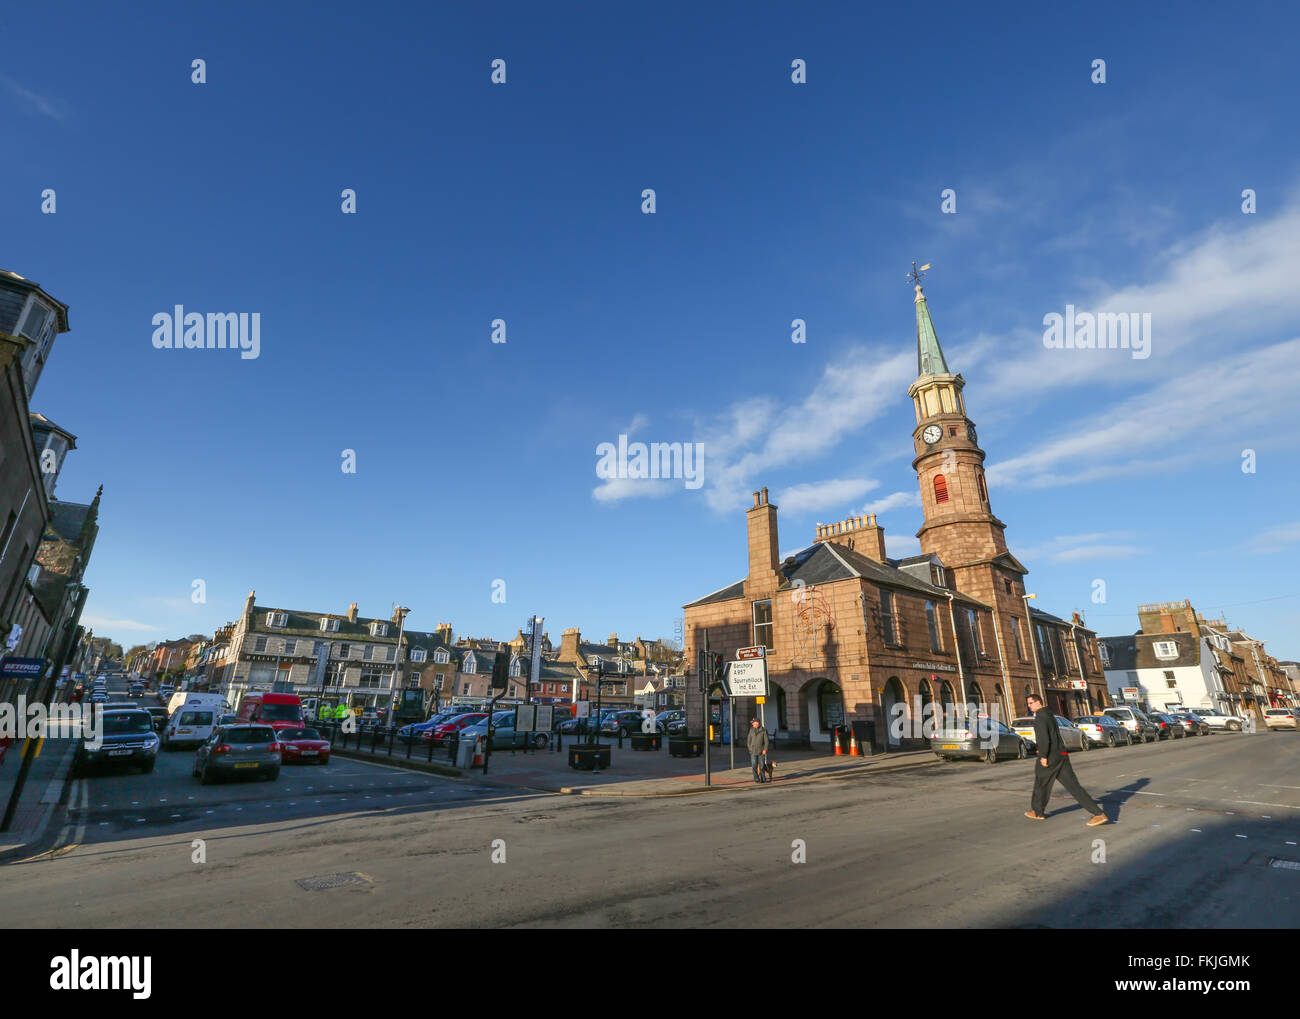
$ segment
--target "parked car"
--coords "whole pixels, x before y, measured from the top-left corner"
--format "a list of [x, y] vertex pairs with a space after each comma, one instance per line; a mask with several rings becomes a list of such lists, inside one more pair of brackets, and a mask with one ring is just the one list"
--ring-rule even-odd
[[145, 711], [133, 707], [125, 710], [105, 711], [100, 718], [99, 739], [92, 733], [84, 733], [73, 756], [72, 773], [74, 777], [83, 774], [92, 764], [130, 764], [138, 766], [144, 774], [153, 772], [160, 741], [154, 730], [151, 716]]
[[471, 712], [454, 716], [433, 729], [432, 739], [435, 746], [445, 745], [453, 735], [458, 735], [465, 728], [488, 717], [486, 712]]
[[[585, 718], [572, 718], [562, 721], [557, 727], [557, 731], [564, 734], [586, 734], [596, 728], [596, 723], [594, 714]], [[600, 715], [600, 725], [612, 714], [620, 709], [602, 709]]]
[[1214, 707], [1194, 708], [1197, 715], [1214, 731], [1229, 731], [1238, 732], [1242, 731], [1244, 720], [1240, 715], [1228, 714]]
[[655, 727], [658, 732], [663, 733], [667, 731], [667, 726], [671, 723], [678, 720], [685, 720], [685, 711], [678, 709], [674, 709], [658, 713], [655, 718]]
[[[493, 750], [510, 749], [518, 749], [524, 747], [529, 738], [529, 733], [516, 731], [516, 711], [511, 710], [497, 712], [492, 719], [492, 735], [491, 746]], [[461, 730], [461, 738], [470, 740], [487, 735], [488, 728], [487, 718]], [[532, 734], [532, 745], [539, 749], [544, 748], [548, 741], [548, 734], [539, 732]]]
[[982, 759], [985, 763], [992, 764], [1001, 759], [1012, 758], [1026, 759], [1032, 752], [1027, 741], [1010, 727], [982, 713], [966, 728], [937, 728], [930, 738], [932, 751], [941, 758], [952, 760], [969, 758]]
[[1148, 718], [1145, 713], [1136, 708], [1124, 706], [1107, 708], [1102, 713], [1113, 717], [1128, 730], [1133, 740], [1138, 743], [1145, 743], [1149, 741], [1157, 741], [1160, 737], [1160, 729]]
[[[1058, 715], [1054, 717], [1061, 732], [1063, 746], [1066, 751], [1090, 749], [1081, 731], [1070, 720]], [[1009, 727], [1015, 734], [1026, 741], [1031, 751], [1037, 753], [1033, 715], [1013, 719]]]
[[424, 739], [431, 738], [434, 729], [441, 724], [454, 718], [458, 713], [443, 712], [432, 716], [423, 722], [407, 724], [398, 730], [398, 736], [405, 742], [409, 742], [415, 739]]
[[1160, 732], [1159, 739], [1169, 739], [1184, 738], [1186, 734], [1184, 727], [1178, 720], [1165, 713], [1148, 713], [1148, 718], [1159, 727]]
[[282, 763], [316, 763], [327, 766], [330, 758], [331, 744], [317, 730], [307, 727], [300, 728], [287, 728], [278, 730], [278, 736], [281, 747]]
[[1264, 715], [1265, 727], [1270, 730], [1279, 730], [1288, 729], [1292, 731], [1300, 731], [1300, 720], [1297, 716], [1294, 709], [1284, 708], [1265, 709]]
[[172, 684], [161, 684], [158, 689], [157, 694], [160, 700], [164, 702], [168, 701], [176, 690]]
[[665, 724], [664, 730], [669, 736], [685, 735], [689, 735], [689, 726], [687, 718], [683, 717], [674, 719]]
[[210, 784], [217, 776], [264, 775], [272, 781], [278, 780], [282, 759], [280, 745], [274, 729], [268, 724], [257, 723], [253, 724], [236, 724], [219, 728], [196, 750], [192, 774], [204, 784]]
[[1118, 720], [1107, 714], [1084, 716], [1075, 720], [1075, 724], [1082, 732], [1091, 745], [1113, 747], [1121, 744], [1131, 746], [1132, 738], [1129, 732]]
[[608, 715], [601, 723], [600, 732], [605, 735], [629, 737], [633, 734], [643, 732], [642, 727], [645, 720], [645, 713], [640, 710], [621, 710]]
[[1176, 712], [1171, 715], [1182, 724], [1188, 735], [1209, 735], [1211, 730], [1208, 724], [1197, 714], [1193, 712]]

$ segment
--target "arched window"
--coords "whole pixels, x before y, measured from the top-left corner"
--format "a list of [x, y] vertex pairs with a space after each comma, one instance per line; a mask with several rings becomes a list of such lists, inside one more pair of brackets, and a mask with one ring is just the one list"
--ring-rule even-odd
[[946, 480], [943, 474], [937, 474], [934, 478], [934, 491], [936, 503], [942, 503], [947, 502], [949, 497], [947, 487]]

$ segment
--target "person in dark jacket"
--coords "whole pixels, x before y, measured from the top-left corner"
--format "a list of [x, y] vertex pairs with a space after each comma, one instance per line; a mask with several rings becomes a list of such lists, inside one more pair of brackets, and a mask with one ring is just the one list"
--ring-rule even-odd
[[767, 781], [765, 756], [769, 748], [769, 740], [767, 731], [762, 727], [758, 719], [752, 719], [750, 731], [747, 735], [747, 748], [751, 759], [754, 781], [759, 783]]
[[1045, 812], [1054, 782], [1059, 781], [1092, 816], [1087, 826], [1100, 826], [1109, 820], [1102, 809], [1080, 784], [1074, 773], [1054, 715], [1045, 706], [1041, 698], [1031, 694], [1027, 699], [1027, 706], [1034, 714], [1034, 726], [1038, 757], [1035, 766], [1031, 808], [1024, 816], [1036, 820], [1046, 820]]

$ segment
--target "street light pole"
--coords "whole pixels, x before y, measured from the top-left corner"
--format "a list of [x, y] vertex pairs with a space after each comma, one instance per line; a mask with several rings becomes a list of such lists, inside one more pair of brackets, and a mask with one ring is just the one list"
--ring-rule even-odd
[[1036, 594], [1027, 594], [1021, 596], [1026, 608], [1026, 623], [1027, 635], [1031, 645], [1031, 653], [1033, 658], [1038, 686], [1037, 694], [1045, 699], [1046, 692], [1043, 683], [1040, 661], [1037, 654], [1037, 632], [1032, 619], [1031, 610], [1028, 604], [1028, 599], [1036, 599]]

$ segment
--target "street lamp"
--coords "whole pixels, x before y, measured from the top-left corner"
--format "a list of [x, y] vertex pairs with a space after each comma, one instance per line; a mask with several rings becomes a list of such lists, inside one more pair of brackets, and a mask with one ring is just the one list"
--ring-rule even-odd
[[1043, 683], [1041, 666], [1037, 651], [1036, 630], [1032, 620], [1031, 609], [1028, 603], [1029, 599], [1036, 599], [1036, 594], [1028, 593], [1022, 596], [1026, 611], [1026, 621], [1027, 637], [1031, 645], [1031, 652], [1034, 664], [1038, 689], [1036, 693], [1045, 698], [1045, 689]]

